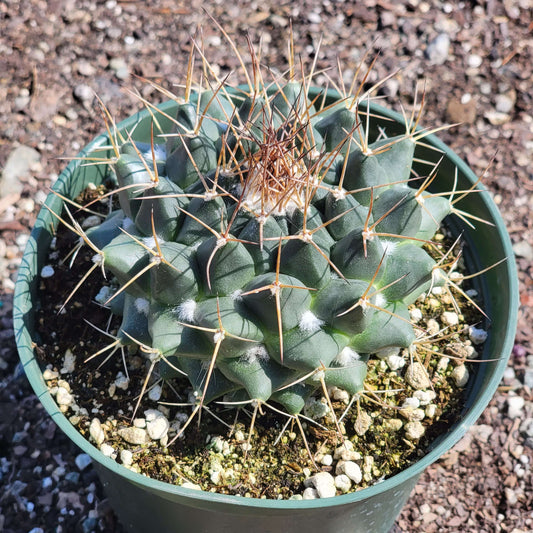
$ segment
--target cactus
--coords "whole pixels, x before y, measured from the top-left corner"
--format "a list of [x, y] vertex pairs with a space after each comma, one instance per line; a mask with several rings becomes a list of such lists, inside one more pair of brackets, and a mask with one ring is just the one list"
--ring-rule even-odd
[[[184, 98], [177, 99], [173, 116], [153, 110], [152, 142], [143, 143], [109, 130], [114, 153], [110, 161], [119, 205], [99, 224], [83, 233], [83, 241], [95, 250], [93, 271], [99, 266], [113, 277], [113, 294], [102, 302], [123, 319], [112, 347], [140, 346], [165, 380], [189, 379], [200, 407], [223, 397], [232, 401], [276, 404], [292, 417], [298, 415], [313, 392], [337, 386], [352, 395], [363, 390], [368, 357], [384, 351], [411, 347], [417, 336], [407, 309], [420, 295], [446, 280], [441, 261], [428, 252], [434, 235], [447, 215], [455, 211], [451, 195], [432, 195], [426, 189], [437, 173], [434, 168], [427, 179], [414, 179], [411, 169], [416, 145], [429, 131], [417, 129], [419, 115], [406, 120], [406, 134], [389, 138], [384, 133], [370, 138], [371, 120], [366, 94], [341, 95], [331, 104], [324, 91], [311, 99], [308, 78], [297, 80], [291, 67], [287, 82], [276, 79], [268, 87], [257, 74], [260, 68], [256, 59], [255, 77], [247, 87], [233, 87], [213, 76], [209, 89], [193, 90], [189, 71]], [[170, 128], [161, 128], [159, 122], [169, 122]], [[208, 62], [203, 71], [211, 72]]]

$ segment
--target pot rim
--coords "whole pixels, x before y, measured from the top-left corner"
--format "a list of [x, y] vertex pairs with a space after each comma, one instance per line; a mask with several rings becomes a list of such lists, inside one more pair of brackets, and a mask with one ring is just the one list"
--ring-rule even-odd
[[[467, 410], [462, 419], [454, 424], [446, 435], [440, 437], [436, 446], [414, 463], [400, 472], [369, 487], [351, 493], [330, 498], [310, 500], [280, 500], [249, 498], [189, 489], [156, 480], [130, 470], [108, 457], [81, 435], [60, 410], [49, 393], [42, 377], [40, 368], [32, 349], [31, 334], [26, 323], [24, 311], [30, 312], [31, 301], [29, 276], [35, 263], [35, 257], [24, 262], [27, 255], [36, 254], [35, 247], [39, 231], [34, 227], [24, 254], [15, 288], [14, 305], [14, 329], [20, 358], [29, 380], [37, 396], [54, 421], [71, 440], [94, 460], [115, 473], [135, 484], [144, 486], [148, 490], [165, 493], [188, 499], [193, 506], [195, 501], [209, 502], [251, 508], [267, 508], [280, 510], [329, 508], [358, 502], [399, 486], [405, 481], [419, 475], [458, 441], [475, 422], [492, 398], [499, 384], [513, 346], [519, 306], [518, 280], [510, 238], [498, 209], [488, 194], [478, 194], [490, 214], [503, 250], [508, 260], [504, 266], [510, 291], [507, 326], [502, 350], [488, 384], [479, 395], [475, 403]], [[429, 134], [424, 140], [445, 153], [448, 159], [472, 185], [479, 179], [466, 163], [435, 135]], [[404, 122], [403, 117], [398, 113], [371, 102], [370, 107], [382, 116], [400, 123]], [[80, 164], [80, 160], [74, 160], [63, 171], [54, 186], [55, 190], [67, 181], [72, 173]], [[108, 144], [107, 134], [101, 134], [86, 146], [80, 156]], [[130, 128], [148, 114], [142, 110], [116, 125], [119, 129]], [[328, 99], [341, 99], [338, 91], [312, 88], [309, 93], [313, 97], [325, 92]], [[52, 216], [42, 208], [35, 225], [40, 222], [45, 226], [44, 218]], [[164, 110], [175, 105], [175, 101], [169, 101], [157, 106]], [[481, 183], [476, 188], [487, 191]]]

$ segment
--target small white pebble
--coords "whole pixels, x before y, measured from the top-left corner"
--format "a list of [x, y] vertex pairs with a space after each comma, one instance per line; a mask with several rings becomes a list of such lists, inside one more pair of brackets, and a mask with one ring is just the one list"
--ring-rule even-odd
[[309, 479], [315, 488], [319, 498], [327, 498], [336, 496], [336, 491], [335, 482], [333, 477], [330, 473], [326, 472], [318, 472], [313, 476]]
[[419, 400], [419, 406], [423, 406], [427, 405], [436, 398], [436, 393], [432, 390], [428, 390], [424, 391], [420, 390], [418, 390], [414, 392], [413, 397]]
[[133, 460], [133, 454], [130, 450], [124, 449], [120, 451], [120, 457], [122, 464], [126, 466], [130, 466], [132, 464]]
[[348, 492], [350, 489], [352, 484], [350, 478], [345, 474], [340, 474], [335, 477], [335, 485], [337, 489], [344, 493]]
[[148, 421], [148, 415], [147, 418], [147, 425], [146, 429], [150, 437], [154, 440], [159, 440], [164, 437], [167, 433], [170, 426], [169, 422], [165, 416], [161, 414], [161, 416], [158, 416], [154, 419]]
[[72, 404], [73, 402], [73, 396], [63, 387], [59, 387], [57, 388], [56, 399], [58, 405], [63, 406], [68, 406]]
[[404, 427], [405, 429], [405, 435], [407, 439], [412, 440], [417, 440], [421, 438], [425, 433], [425, 429], [421, 422], [417, 420], [413, 420], [415, 421], [410, 421], [406, 423]]
[[455, 367], [451, 373], [451, 377], [455, 380], [457, 387], [464, 387], [468, 383], [469, 377], [469, 372], [465, 365], [463, 364]]
[[434, 319], [433, 320], [432, 318], [427, 320], [426, 327], [427, 330], [430, 335], [436, 335], [440, 330], [440, 326], [438, 322]]
[[49, 381], [55, 379], [56, 379], [59, 377], [59, 373], [48, 368], [44, 370], [43, 374], [43, 378], [45, 381]]
[[510, 396], [507, 398], [508, 410], [508, 416], [513, 419], [522, 416], [523, 412], [523, 408], [525, 404], [524, 398], [520, 396]]
[[427, 418], [433, 418], [436, 414], [437, 410], [437, 406], [434, 404], [430, 404], [425, 407], [425, 414]]
[[41, 270], [41, 277], [44, 278], [49, 278], [53, 276], [55, 272], [53, 267], [49, 265], [45, 265]]
[[423, 365], [417, 361], [415, 361], [409, 365], [405, 373], [405, 378], [406, 382], [414, 388], [418, 390], [423, 389], [430, 387], [431, 383], [429, 379], [427, 371]]
[[329, 454], [325, 454], [327, 455], [324, 455], [321, 461], [320, 461], [322, 465], [327, 466], [331, 466], [333, 463], [333, 457]]
[[92, 461], [91, 457], [87, 454], [83, 453], [76, 456], [75, 461], [76, 464], [79, 470], [83, 470], [89, 466], [92, 462]]
[[100, 446], [100, 450], [104, 456], [109, 457], [110, 457], [115, 453], [115, 449], [110, 445], [106, 443], [104, 443]]
[[319, 498], [316, 489], [309, 487], [304, 490], [304, 491], [302, 496], [304, 501], [305, 500], [311, 500]]
[[475, 344], [479, 344], [484, 343], [488, 335], [487, 331], [484, 330], [480, 328], [477, 328], [473, 326], [472, 325], [469, 329], [469, 337], [471, 341]]
[[96, 215], [91, 215], [86, 218], [82, 223], [82, 228], [85, 229], [100, 225], [102, 221], [101, 217], [100, 217]]
[[61, 374], [65, 374], [72, 373], [75, 369], [76, 357], [70, 349], [67, 349], [64, 356], [63, 362], [63, 366], [60, 371]]
[[116, 387], [123, 390], [127, 390], [129, 385], [129, 379], [120, 371], [119, 371], [116, 378], [114, 383]]
[[409, 397], [404, 400], [404, 401], [401, 407], [403, 409], [415, 409], [419, 407], [420, 406], [420, 402], [419, 398], [415, 397]]
[[418, 308], [414, 308], [409, 310], [410, 317], [412, 322], [414, 323], [418, 323], [422, 318], [422, 311]]
[[442, 313], [441, 317], [442, 323], [448, 326], [455, 326], [459, 324], [459, 317], [457, 313], [449, 311], [447, 311]]
[[155, 384], [150, 390], [148, 394], [149, 399], [155, 402], [159, 401], [161, 397], [162, 393], [162, 388], [159, 384]]
[[336, 468], [336, 475], [344, 474], [352, 481], [357, 484], [361, 482], [362, 478], [362, 473], [360, 468], [358, 464], [352, 461], [339, 461]]
[[100, 422], [99, 418], [93, 418], [90, 424], [89, 428], [89, 432], [90, 436], [97, 446], [99, 446], [104, 442], [105, 438], [105, 433]]
[[146, 428], [146, 419], [144, 418], [137, 418], [133, 420], [133, 423], [134, 427], [141, 428]]
[[145, 430], [141, 428], [135, 427], [127, 427], [125, 428], [118, 429], [117, 433], [127, 442], [130, 444], [139, 445], [147, 443], [150, 440]]

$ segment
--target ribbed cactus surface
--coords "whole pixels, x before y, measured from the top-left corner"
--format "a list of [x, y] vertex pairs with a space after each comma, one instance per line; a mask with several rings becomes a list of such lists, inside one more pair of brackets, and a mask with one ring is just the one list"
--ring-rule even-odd
[[354, 394], [363, 389], [367, 356], [389, 347], [409, 347], [415, 338], [407, 307], [439, 280], [437, 264], [424, 248], [452, 207], [447, 196], [431, 196], [410, 181], [416, 134], [411, 128], [401, 137], [368, 139], [366, 109], [352, 96], [327, 106], [321, 97], [309, 100], [305, 84], [290, 81], [267, 90], [249, 91], [225, 88], [193, 94], [177, 105], [176, 116], [162, 143], [143, 144], [127, 139], [116, 150], [113, 166], [118, 186], [120, 207], [86, 235], [101, 253], [94, 257], [115, 279], [115, 295], [107, 304], [123, 318], [118, 335], [122, 344], [141, 344], [160, 365], [160, 374], [167, 379], [188, 379], [202, 404], [229, 394], [236, 400], [280, 403], [289, 414], [300, 413], [308, 396], [319, 387], [335, 386]]

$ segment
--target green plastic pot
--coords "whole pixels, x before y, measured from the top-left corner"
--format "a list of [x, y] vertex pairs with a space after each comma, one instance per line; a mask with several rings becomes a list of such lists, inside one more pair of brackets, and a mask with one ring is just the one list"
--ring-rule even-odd
[[[477, 271], [506, 257], [506, 261], [476, 279], [477, 287], [483, 298], [485, 311], [491, 320], [490, 331], [482, 356], [488, 362], [476, 366], [476, 372], [468, 387], [467, 401], [455, 425], [434, 441], [426, 455], [400, 473], [361, 491], [328, 499], [300, 501], [288, 500], [265, 500], [223, 495], [187, 489], [154, 480], [129, 470], [107, 457], [81, 436], [60, 411], [48, 391], [33, 351], [35, 332], [34, 309], [39, 305], [36, 298], [40, 272], [46, 258], [56, 220], [47, 209], [42, 209], [27, 244], [16, 285], [14, 305], [14, 328], [21, 361], [33, 389], [52, 418], [79, 448], [91, 456], [110, 500], [122, 524], [131, 532], [220, 533], [229, 532], [280, 533], [292, 531], [350, 533], [366, 532], [380, 533], [389, 531], [424, 469], [451, 448], [476, 421], [494, 394], [501, 378], [513, 345], [518, 311], [518, 281], [510, 240], [501, 217], [489, 194], [482, 186], [477, 186], [482, 192], [466, 196], [460, 203], [461, 208], [494, 225], [478, 224], [476, 231], [455, 219], [446, 222], [455, 235], [461, 232], [466, 243], [465, 257], [472, 271]], [[456, 167], [458, 171], [457, 190], [468, 189], [478, 178], [462, 160], [435, 136], [430, 135], [423, 141], [446, 154], [432, 191], [447, 191], [452, 188]], [[53, 189], [70, 198], [74, 198], [90, 183], [100, 183], [105, 177], [104, 166], [82, 166], [77, 159], [69, 164], [56, 183]], [[135, 129], [135, 140], [149, 141], [150, 116], [144, 112], [133, 116], [118, 125], [122, 131]], [[390, 136], [405, 132], [401, 115], [372, 104], [372, 111], [385, 119], [372, 121], [386, 128]], [[424, 160], [437, 161], [442, 153], [419, 145], [416, 157]], [[81, 155], [109, 145], [107, 135], [101, 135], [88, 145]], [[48, 208], [60, 214], [63, 203], [58, 196], [50, 194], [46, 201]], [[172, 101], [161, 105], [166, 113], [172, 114], [175, 106]], [[429, 167], [417, 163], [420, 175], [426, 175]], [[338, 94], [330, 91], [326, 96], [331, 101], [338, 98]], [[313, 98], [320, 90], [314, 89]]]

